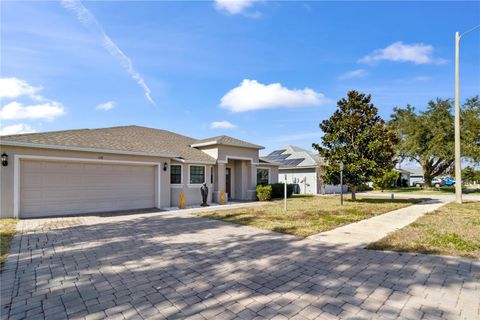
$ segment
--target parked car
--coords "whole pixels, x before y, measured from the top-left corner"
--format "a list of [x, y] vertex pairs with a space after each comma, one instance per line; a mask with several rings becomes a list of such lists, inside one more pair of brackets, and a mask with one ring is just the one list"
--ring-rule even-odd
[[414, 187], [421, 188], [425, 185], [425, 181], [422, 179], [423, 180], [419, 180], [412, 182], [412, 185], [410, 186]]
[[439, 188], [444, 185], [443, 179], [440, 177], [436, 177], [432, 180], [431, 185], [434, 186], [432, 187]]
[[455, 179], [450, 177], [447, 177], [443, 179], [444, 185], [447, 186], [454, 186], [455, 184]]
[[450, 177], [446, 177], [440, 178], [442, 177], [437, 177], [432, 180], [432, 186], [436, 187], [434, 188], [439, 188], [442, 186], [454, 186], [455, 184], [455, 179], [454, 179]]

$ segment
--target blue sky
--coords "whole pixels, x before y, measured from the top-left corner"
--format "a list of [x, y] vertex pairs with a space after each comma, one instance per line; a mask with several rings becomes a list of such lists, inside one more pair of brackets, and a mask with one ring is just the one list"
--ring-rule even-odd
[[[430, 98], [453, 98], [454, 32], [466, 30], [480, 23], [480, 2], [282, 2], [243, 0], [232, 3], [220, 0], [188, 2], [150, 1], [59, 2], [1, 1], [1, 10], [1, 128], [4, 133], [104, 127], [133, 124], [165, 129], [199, 138], [227, 134], [263, 145], [269, 150], [289, 144], [310, 148], [312, 142], [319, 142], [321, 134], [318, 124], [334, 112], [337, 100], [352, 88], [371, 94], [383, 118], [388, 118], [395, 106], [404, 106], [409, 103], [422, 110]], [[461, 96], [465, 98], [480, 93], [480, 31], [475, 31], [461, 40]]]

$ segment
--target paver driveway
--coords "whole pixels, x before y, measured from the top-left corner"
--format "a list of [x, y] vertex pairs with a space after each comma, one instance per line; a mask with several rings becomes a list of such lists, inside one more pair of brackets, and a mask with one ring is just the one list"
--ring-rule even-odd
[[[25, 232], [14, 239], [11, 255], [2, 274], [2, 318], [54, 319], [77, 318], [139, 318], [251, 319], [256, 318], [333, 319], [337, 318], [354, 319], [390, 318], [413, 319], [428, 318], [461, 319], [479, 319], [480, 289], [480, 263], [472, 260], [411, 254], [388, 253], [330, 246], [314, 241], [176, 213], [152, 213], [117, 217], [85, 217], [73, 219], [60, 219], [23, 221], [20, 226]], [[44, 224], [44, 229], [28, 233], [28, 228]]]

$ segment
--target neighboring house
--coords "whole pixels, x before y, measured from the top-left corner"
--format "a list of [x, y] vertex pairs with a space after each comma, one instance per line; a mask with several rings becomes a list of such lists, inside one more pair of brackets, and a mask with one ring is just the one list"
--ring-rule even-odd
[[395, 168], [394, 170], [398, 172], [399, 172], [399, 178], [397, 179], [396, 186], [399, 187], [409, 187], [411, 184], [411, 172], [407, 170], [399, 168]]
[[410, 179], [409, 186], [417, 186], [418, 183], [418, 186], [423, 186], [424, 182], [424, 178], [423, 171], [419, 168], [417, 169], [412, 169], [410, 175]]
[[[279, 164], [278, 174], [278, 182], [285, 182], [285, 177], [287, 182], [296, 185], [294, 192], [301, 194], [319, 194], [340, 193], [341, 190], [339, 185], [326, 185], [322, 183], [321, 174], [322, 159], [317, 155], [302, 148], [294, 146], [285, 146], [287, 147], [272, 152], [266, 156], [261, 158], [267, 161]], [[344, 185], [344, 193], [348, 190]]]
[[[179, 205], [181, 191], [185, 194], [186, 205], [201, 204], [200, 186], [206, 181], [209, 191], [209, 202], [219, 202], [221, 193], [226, 192], [226, 198], [237, 200], [255, 200], [256, 194], [257, 176], [261, 175], [264, 182], [277, 183], [278, 165], [259, 160], [259, 151], [264, 147], [226, 136], [221, 136], [198, 140], [168, 131], [137, 126], [123, 126], [110, 128], [73, 130], [3, 136], [0, 141], [1, 153], [8, 157], [8, 164], [1, 167], [1, 217], [38, 217], [151, 208], [166, 208]], [[269, 172], [267, 178], [262, 177], [265, 169]]]

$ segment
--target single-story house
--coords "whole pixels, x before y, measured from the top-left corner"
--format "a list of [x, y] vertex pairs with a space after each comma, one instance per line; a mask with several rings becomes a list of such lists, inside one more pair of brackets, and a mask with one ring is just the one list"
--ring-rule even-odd
[[220, 136], [199, 140], [168, 131], [138, 126], [122, 126], [108, 128], [59, 131], [2, 136], [0, 142], [2, 156], [1, 177], [1, 218], [21, 218], [78, 214], [152, 208], [161, 209], [179, 205], [181, 191], [188, 206], [202, 203], [200, 188], [205, 181], [209, 189], [209, 202], [219, 202], [223, 191], [225, 200], [255, 200], [257, 178], [268, 170], [267, 183], [276, 183], [278, 178], [278, 165], [259, 160], [259, 151], [264, 147], [227, 136]]
[[395, 168], [394, 170], [398, 172], [399, 172], [399, 176], [397, 180], [396, 185], [398, 187], [409, 187], [411, 184], [411, 172], [405, 169], [399, 168]]
[[[279, 163], [278, 174], [278, 181], [296, 185], [294, 192], [300, 194], [322, 194], [341, 193], [340, 185], [332, 185], [324, 184], [321, 175], [323, 160], [317, 155], [309, 151], [299, 147], [290, 145], [283, 148], [273, 151], [266, 156], [261, 158], [272, 163]], [[347, 186], [343, 185], [344, 192], [347, 192]]]

